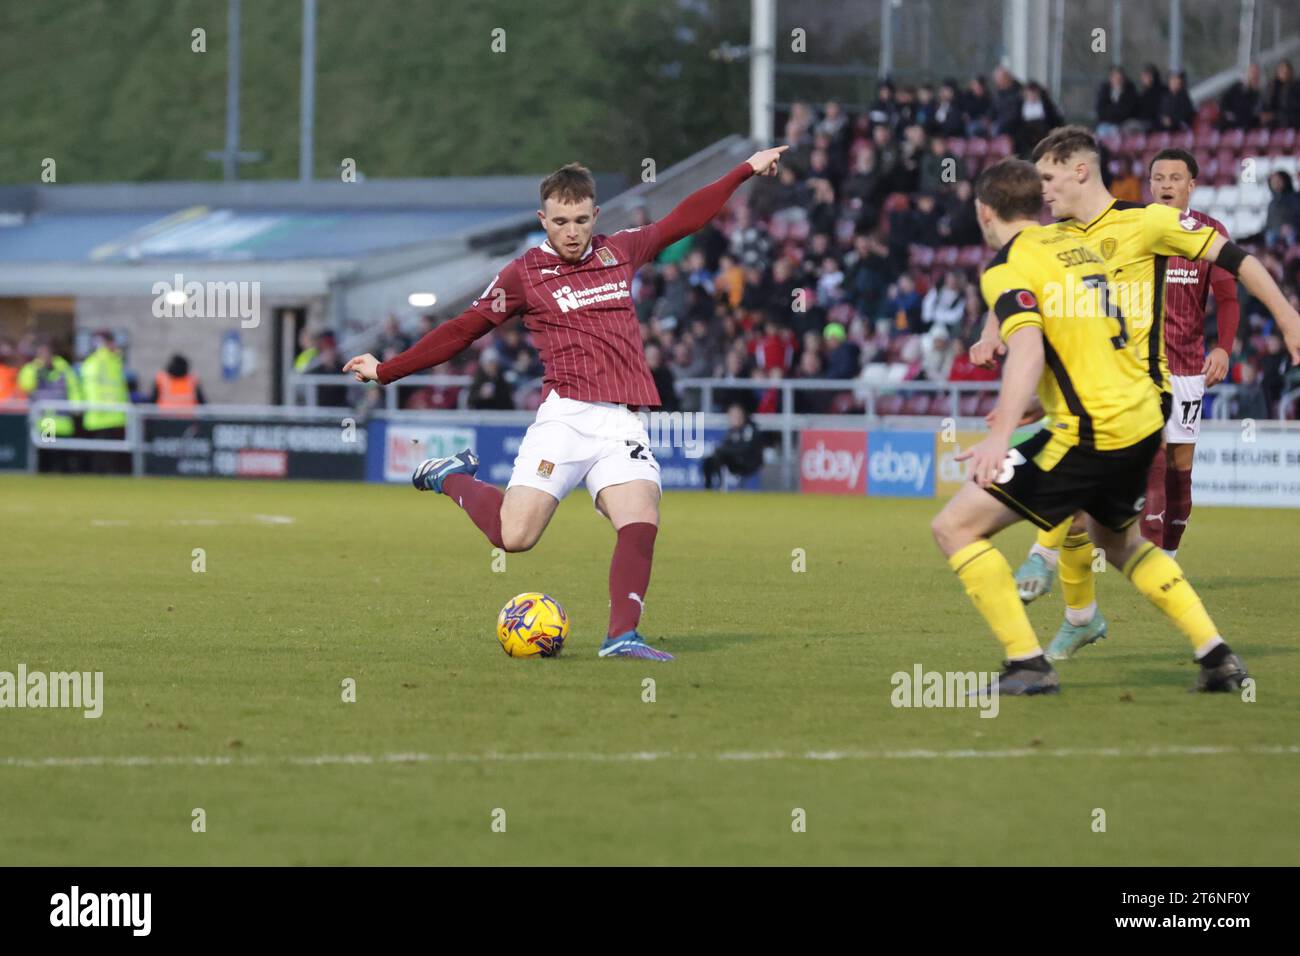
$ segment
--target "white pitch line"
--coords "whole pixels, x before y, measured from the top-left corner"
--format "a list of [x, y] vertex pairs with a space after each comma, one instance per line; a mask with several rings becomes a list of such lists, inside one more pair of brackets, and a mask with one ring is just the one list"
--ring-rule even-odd
[[933, 760], [1016, 759], [1030, 757], [1113, 757], [1134, 759], [1189, 756], [1236, 755], [1257, 756], [1300, 755], [1300, 745], [1217, 746], [1213, 745], [1172, 745], [1141, 748], [1039, 748], [928, 750], [736, 751], [705, 753], [644, 751], [619, 753], [570, 752], [535, 752], [460, 754], [394, 753], [378, 754], [329, 754], [310, 756], [142, 756], [0, 757], [0, 768], [163, 767], [324, 766], [339, 765], [571, 762], [586, 763], [614, 763], [672, 761], [756, 762], [779, 761], [844, 762], [886, 760]]

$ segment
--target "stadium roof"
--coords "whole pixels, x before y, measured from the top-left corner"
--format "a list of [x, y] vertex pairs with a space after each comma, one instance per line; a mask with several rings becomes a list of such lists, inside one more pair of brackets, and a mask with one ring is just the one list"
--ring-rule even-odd
[[[6, 187], [0, 190], [0, 294], [17, 295], [117, 293], [138, 286], [141, 266], [151, 273], [172, 268], [233, 270], [287, 285], [296, 292], [325, 291], [333, 280], [393, 254], [405, 262], [435, 262], [458, 258], [497, 239], [514, 241], [536, 225], [538, 175], [393, 181], [184, 183]], [[622, 177], [600, 177], [606, 190], [621, 192]]]
[[[261, 181], [82, 185], [39, 185], [0, 187], [0, 296], [91, 295], [141, 295], [156, 281], [183, 271], [186, 280], [260, 281], [273, 293], [292, 295], [348, 294], [384, 283], [439, 289], [439, 302], [449, 307], [481, 290], [483, 278], [518, 251], [521, 241], [536, 230], [538, 175], [411, 180], [280, 182]], [[596, 174], [597, 195], [602, 198], [601, 226], [610, 232], [630, 224], [633, 208], [642, 206], [656, 219], [693, 189], [721, 175], [753, 151], [750, 142], [732, 134], [628, 190], [624, 176]]]

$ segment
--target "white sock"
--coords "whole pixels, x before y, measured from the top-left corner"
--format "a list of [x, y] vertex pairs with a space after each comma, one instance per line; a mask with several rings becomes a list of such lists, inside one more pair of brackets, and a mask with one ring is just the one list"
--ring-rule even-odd
[[1097, 605], [1095, 600], [1088, 605], [1088, 606], [1076, 609], [1067, 606], [1065, 610], [1065, 616], [1068, 623], [1077, 626], [1089, 623], [1095, 615], [1097, 610]]
[[1041, 556], [1045, 561], [1050, 569], [1055, 570], [1058, 564], [1059, 554], [1057, 550], [1043, 547], [1038, 542], [1034, 542], [1030, 550], [1030, 555], [1037, 554]]
[[1199, 661], [1203, 658], [1216, 647], [1224, 643], [1222, 636], [1217, 635], [1196, 648], [1194, 654], [1195, 659]]
[[1172, 558], [1176, 558], [1177, 549], [1169, 550], [1171, 549], [1162, 549], [1166, 555]]

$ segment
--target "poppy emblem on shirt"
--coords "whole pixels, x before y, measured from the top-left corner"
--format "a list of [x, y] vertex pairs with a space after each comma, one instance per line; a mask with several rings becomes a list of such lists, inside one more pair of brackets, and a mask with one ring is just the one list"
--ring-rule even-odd
[[1037, 308], [1037, 304], [1034, 296], [1028, 290], [1021, 290], [1016, 295], [1017, 304], [1023, 309], [1028, 310], [1033, 310]]
[[606, 266], [614, 266], [617, 262], [616, 257], [608, 247], [601, 247], [596, 250], [595, 254], [601, 263]]
[[552, 474], [554, 466], [554, 463], [546, 460], [541, 460], [537, 470], [537, 475], [542, 478], [550, 478]]

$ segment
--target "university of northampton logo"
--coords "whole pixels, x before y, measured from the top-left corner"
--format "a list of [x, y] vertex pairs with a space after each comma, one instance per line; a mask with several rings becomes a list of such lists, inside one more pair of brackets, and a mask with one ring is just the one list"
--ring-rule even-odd
[[609, 248], [605, 247], [601, 247], [596, 250], [596, 256], [603, 265], [608, 266], [616, 265], [617, 259]]
[[544, 478], [550, 478], [552, 474], [554, 466], [552, 462], [545, 460], [541, 460], [537, 470], [537, 476]]
[[1118, 246], [1118, 241], [1113, 238], [1107, 238], [1102, 241], [1101, 246], [1101, 254], [1104, 259], [1110, 259], [1116, 253]]

